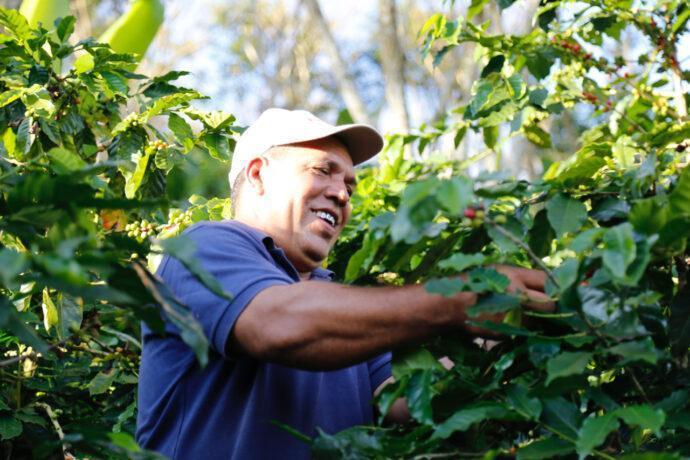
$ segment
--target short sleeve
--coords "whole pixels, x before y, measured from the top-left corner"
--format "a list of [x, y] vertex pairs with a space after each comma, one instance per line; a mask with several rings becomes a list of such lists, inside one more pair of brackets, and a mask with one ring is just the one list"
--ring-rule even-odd
[[176, 259], [166, 256], [161, 264], [158, 273], [166, 284], [183, 304], [187, 305], [201, 325], [213, 349], [220, 354], [227, 357], [226, 351], [231, 332], [238, 317], [254, 297], [264, 289], [276, 285], [285, 285], [294, 283], [290, 277], [276, 266], [260, 240], [249, 234], [243, 229], [228, 222], [199, 224], [184, 234], [196, 243], [196, 256], [203, 267], [217, 279], [225, 291], [232, 295], [232, 301], [222, 298], [213, 293], [205, 286]]
[[371, 387], [374, 391], [387, 379], [392, 375], [392, 366], [391, 368], [392, 355], [389, 351], [371, 359], [367, 363], [371, 383]]

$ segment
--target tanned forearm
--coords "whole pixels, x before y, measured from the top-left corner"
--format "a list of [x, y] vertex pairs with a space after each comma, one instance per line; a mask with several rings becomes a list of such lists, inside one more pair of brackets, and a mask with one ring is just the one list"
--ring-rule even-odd
[[234, 353], [238, 348], [259, 359], [306, 369], [323, 370], [340, 368], [362, 361], [382, 352], [407, 344], [422, 341], [442, 332], [462, 327], [466, 318], [465, 310], [477, 300], [474, 293], [462, 293], [450, 298], [427, 293], [422, 285], [399, 287], [357, 287], [317, 281], [307, 281], [285, 286], [276, 286], [265, 289], [254, 298], [237, 320], [233, 335]]

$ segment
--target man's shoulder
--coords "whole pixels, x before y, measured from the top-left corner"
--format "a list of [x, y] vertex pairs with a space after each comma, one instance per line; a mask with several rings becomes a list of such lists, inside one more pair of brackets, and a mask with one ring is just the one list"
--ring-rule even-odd
[[182, 234], [192, 239], [206, 243], [211, 239], [219, 239], [241, 240], [257, 242], [260, 246], [266, 235], [257, 229], [235, 220], [225, 220], [221, 221], [200, 221], [185, 230]]

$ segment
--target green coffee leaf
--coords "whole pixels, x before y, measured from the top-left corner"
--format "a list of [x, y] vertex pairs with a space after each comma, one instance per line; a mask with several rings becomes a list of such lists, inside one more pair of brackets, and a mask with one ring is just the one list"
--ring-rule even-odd
[[75, 153], [67, 149], [59, 147], [55, 147], [46, 153], [52, 164], [53, 170], [58, 174], [68, 174], [79, 170], [85, 167], [86, 163]]
[[92, 396], [104, 393], [111, 387], [117, 375], [116, 369], [108, 369], [110, 370], [100, 372], [89, 382], [88, 386], [89, 394]]
[[656, 348], [653, 341], [650, 337], [647, 337], [642, 340], [625, 342], [614, 346], [608, 349], [609, 352], [622, 357], [621, 366], [629, 362], [639, 361], [643, 361], [653, 365], [657, 363], [659, 357], [659, 353]]
[[74, 69], [77, 74], [81, 74], [92, 71], [94, 68], [95, 63], [94, 58], [90, 53], [84, 53], [77, 58], [74, 63]]
[[660, 431], [665, 421], [665, 414], [663, 410], [655, 409], [648, 405], [644, 404], [624, 407], [616, 410], [613, 415], [614, 415], [620, 418], [627, 424], [631, 426], [638, 426], [643, 429], [648, 429], [655, 433], [658, 437], [660, 435]]
[[454, 433], [460, 431], [465, 431], [475, 424], [487, 419], [501, 419], [511, 414], [505, 406], [496, 403], [486, 402], [482, 402], [470, 406], [456, 412], [445, 421], [438, 426], [432, 436], [432, 439], [446, 439]]
[[587, 211], [585, 205], [579, 201], [560, 193], [551, 198], [546, 204], [547, 216], [552, 227], [560, 238], [565, 234], [575, 232], [579, 230], [587, 219]]
[[520, 307], [520, 298], [514, 295], [502, 294], [490, 294], [487, 296], [482, 296], [475, 305], [467, 309], [467, 314], [471, 317], [477, 316], [483, 314], [503, 313], [514, 309]]
[[594, 449], [605, 441], [611, 431], [618, 429], [619, 423], [613, 414], [610, 413], [602, 416], [588, 417], [583, 423], [579, 431], [576, 446], [576, 450], [580, 456], [584, 456], [590, 454]]
[[469, 268], [482, 265], [486, 262], [486, 258], [482, 253], [469, 254], [457, 253], [441, 261], [438, 264], [439, 268], [452, 270], [459, 273]]
[[402, 348], [394, 351], [393, 356], [394, 356], [392, 368], [392, 373], [396, 380], [402, 379], [407, 375], [415, 371], [426, 371], [443, 370], [442, 366], [434, 356], [425, 348]]
[[431, 407], [432, 393], [432, 373], [429, 369], [413, 373], [408, 382], [407, 390], [405, 394], [409, 410], [412, 418], [422, 424], [429, 425], [433, 425], [432, 406]]
[[517, 460], [537, 460], [555, 458], [553, 457], [566, 455], [574, 451], [574, 444], [556, 437], [552, 437], [550, 438], [540, 439], [518, 449], [516, 457]]
[[464, 177], [455, 177], [447, 181], [443, 181], [437, 191], [436, 197], [440, 204], [450, 213], [454, 215], [458, 215], [473, 202], [474, 198], [473, 183], [468, 179]]
[[582, 416], [578, 408], [571, 402], [562, 397], [542, 399], [543, 407], [543, 420], [551, 426], [570, 438], [577, 439]]
[[628, 222], [606, 230], [603, 238], [604, 248], [602, 259], [605, 267], [617, 278], [625, 278], [626, 271], [630, 265], [635, 259], [637, 253], [634, 238], [632, 226]]
[[125, 175], [126, 182], [125, 189], [125, 196], [130, 199], [134, 197], [138, 189], [139, 189], [146, 174], [148, 167], [149, 160], [154, 151], [153, 149], [147, 148], [144, 154], [139, 153], [132, 155], [132, 158], [135, 162], [135, 168], [133, 172]]
[[427, 292], [434, 294], [439, 294], [445, 297], [451, 297], [466, 290], [466, 285], [460, 278], [442, 278], [438, 279], [431, 279], [425, 283], [425, 288]]
[[536, 420], [540, 417], [542, 410], [542, 405], [539, 398], [529, 396], [527, 388], [519, 384], [509, 386], [506, 393], [508, 397], [508, 401], [512, 409], [529, 419]]
[[585, 369], [592, 357], [592, 354], [587, 352], [564, 352], [550, 359], [546, 364], [547, 375], [546, 384], [549, 385], [554, 379], [575, 374], [581, 374]]
[[21, 422], [15, 418], [9, 415], [0, 415], [0, 440], [8, 440], [14, 438], [18, 436], [22, 433], [23, 429]]

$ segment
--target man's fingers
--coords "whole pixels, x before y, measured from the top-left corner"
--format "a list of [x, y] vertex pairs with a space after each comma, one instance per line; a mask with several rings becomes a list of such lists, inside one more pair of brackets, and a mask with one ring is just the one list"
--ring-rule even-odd
[[547, 274], [541, 270], [530, 269], [524, 268], [519, 268], [520, 277], [521, 281], [525, 284], [525, 286], [531, 289], [541, 291], [543, 292], [547, 278]]
[[527, 309], [535, 311], [546, 312], [551, 312], [555, 310], [555, 302], [544, 293], [536, 290], [528, 289], [522, 293], [522, 303]]

